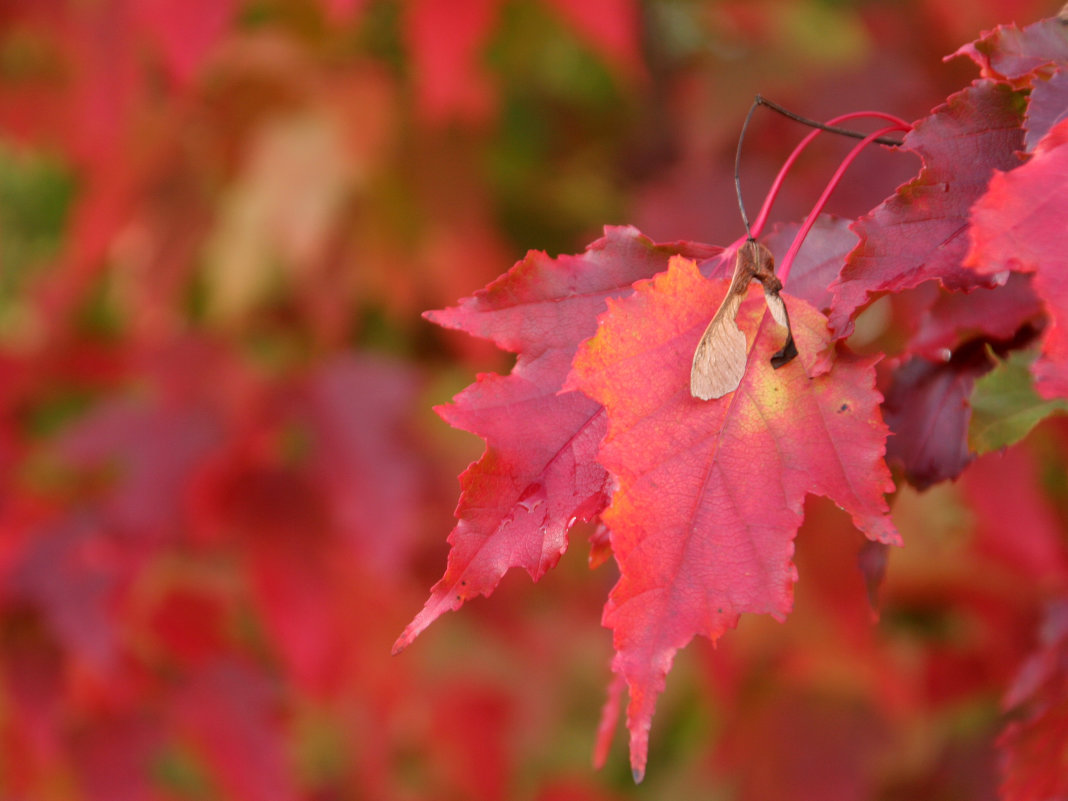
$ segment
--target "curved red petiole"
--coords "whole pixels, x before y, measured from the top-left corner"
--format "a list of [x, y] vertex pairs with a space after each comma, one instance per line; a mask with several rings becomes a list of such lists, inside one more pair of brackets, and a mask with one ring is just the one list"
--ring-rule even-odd
[[863, 149], [875, 139], [897, 131], [906, 131], [911, 130], [911, 126], [903, 123], [886, 127], [876, 131], [862, 139], [846, 156], [835, 171], [795, 237], [787, 253], [781, 261], [778, 275], [780, 280], [785, 283], [787, 279], [793, 262], [805, 238], [814, 224], [816, 219], [826, 204], [831, 194], [841, 180], [846, 170], [857, 157]]
[[732, 244], [727, 250], [737, 250], [735, 270], [727, 293], [696, 347], [691, 370], [691, 395], [704, 401], [719, 398], [736, 389], [745, 373], [747, 358], [746, 339], [735, 323], [736, 314], [751, 280], [757, 278], [763, 283], [768, 307], [777, 323], [787, 329], [787, 339], [782, 349], [770, 360], [776, 369], [785, 365], [797, 355], [787, 309], [779, 294], [802, 243], [846, 170], [868, 144], [893, 132], [911, 130], [911, 126], [891, 115], [860, 112], [836, 118], [829, 126], [859, 116], [874, 116], [890, 120], [893, 124], [867, 135], [847, 154], [833, 174], [794, 239], [776, 275], [771, 253], [754, 239], [761, 231], [768, 217], [770, 209], [787, 173], [804, 149], [822, 130], [817, 128], [801, 141], [782, 166], [751, 229], [751, 235]]
[[[816, 129], [805, 136], [797, 145], [781, 167], [767, 194], [760, 211], [751, 227], [753, 238], [759, 237], [768, 219], [773, 204], [790, 169], [810, 143], [824, 131]], [[912, 126], [896, 116], [881, 112], [852, 112], [827, 121], [827, 125], [837, 125], [857, 118], [872, 118], [881, 119], [893, 125], [864, 138], [847, 159], [851, 161], [859, 151], [873, 140], [890, 132], [911, 130]]]

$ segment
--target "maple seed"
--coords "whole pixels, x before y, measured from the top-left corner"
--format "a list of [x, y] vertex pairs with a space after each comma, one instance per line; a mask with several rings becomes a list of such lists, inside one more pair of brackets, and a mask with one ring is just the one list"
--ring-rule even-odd
[[750, 281], [755, 278], [763, 285], [766, 303], [775, 321], [788, 330], [785, 344], [770, 360], [774, 368], [782, 367], [797, 355], [786, 307], [779, 293], [783, 283], [774, 275], [774, 260], [769, 249], [750, 238], [739, 249], [731, 284], [718, 310], [706, 329], [694, 353], [691, 375], [691, 395], [702, 400], [719, 398], [736, 389], [744, 375], [747, 358], [746, 338], [734, 321]]

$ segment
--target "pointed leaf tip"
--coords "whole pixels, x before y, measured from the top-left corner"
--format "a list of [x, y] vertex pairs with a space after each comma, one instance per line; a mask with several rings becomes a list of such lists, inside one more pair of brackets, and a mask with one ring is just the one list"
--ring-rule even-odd
[[396, 656], [409, 645], [432, 623], [446, 611], [453, 611], [459, 608], [466, 599], [455, 593], [454, 585], [445, 583], [444, 579], [434, 587], [422, 610], [409, 623], [393, 645], [391, 653]]
[[603, 768], [606, 763], [620, 714], [623, 690], [627, 687], [622, 673], [613, 672], [603, 707], [596, 737], [592, 761], [594, 769], [599, 770]]

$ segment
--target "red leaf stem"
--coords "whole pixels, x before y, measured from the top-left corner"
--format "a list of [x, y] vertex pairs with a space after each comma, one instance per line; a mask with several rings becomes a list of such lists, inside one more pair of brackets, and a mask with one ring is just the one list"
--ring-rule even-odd
[[907, 131], [912, 129], [906, 124], [885, 127], [870, 134], [860, 141], [842, 161], [831, 177], [806, 219], [786, 254], [780, 263], [778, 273], [780, 280], [786, 281], [795, 258], [808, 233], [826, 204], [831, 194], [840, 182], [846, 170], [865, 148], [877, 138], [896, 131]]

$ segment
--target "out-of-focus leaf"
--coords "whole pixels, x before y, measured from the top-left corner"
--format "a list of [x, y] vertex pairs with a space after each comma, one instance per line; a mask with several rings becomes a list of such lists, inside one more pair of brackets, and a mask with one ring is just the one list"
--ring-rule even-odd
[[977, 339], [1008, 342], [1025, 326], [1030, 324], [1038, 326], [1044, 315], [1044, 305], [1035, 293], [1030, 276], [1013, 273], [1004, 284], [991, 288], [978, 288], [970, 292], [951, 292], [931, 286], [928, 299], [922, 299], [908, 311], [910, 326], [913, 330], [907, 341], [908, 352], [933, 361], [950, 359], [962, 345]]
[[236, 661], [218, 660], [175, 694], [174, 722], [212, 772], [227, 796], [235, 801], [286, 801], [297, 796], [294, 775], [284, 749], [282, 701], [278, 686], [263, 672]]
[[246, 316], [276, 285], [280, 273], [296, 285], [321, 258], [353, 174], [353, 167], [335, 120], [306, 116], [295, 116], [266, 125], [251, 148], [243, 174], [222, 203], [223, 212], [207, 245], [205, 272], [205, 291], [209, 314], [223, 323], [232, 323]]
[[415, 0], [405, 5], [405, 32], [413, 65], [417, 100], [420, 113], [431, 122], [442, 122], [454, 119], [477, 123], [485, 120], [493, 109], [495, 97], [492, 85], [480, 63], [480, 51], [486, 44], [499, 12], [500, 0]]
[[[743, 718], [731, 721], [717, 754], [717, 762], [733, 768], [739, 779], [738, 801], [791, 801], [802, 798], [826, 801], [854, 801], [876, 795], [877, 773], [873, 752], [886, 743], [887, 725], [876, 709], [866, 708], [863, 702], [845, 697], [820, 697], [812, 691], [791, 687], [779, 695], [758, 700], [748, 706]], [[842, 759], [823, 760], [824, 754], [834, 754]]]
[[28, 535], [29, 544], [4, 587], [5, 594], [38, 609], [58, 642], [82, 665], [103, 676], [113, 675], [119, 661], [119, 632], [115, 622], [116, 603], [119, 585], [129, 578], [129, 563], [120, 545], [92, 514], [72, 515], [37, 525]]
[[642, 10], [636, 0], [590, 0], [580, 3], [575, 3], [568, 0], [548, 0], [561, 14], [590, 45], [600, 51], [607, 60], [633, 75], [642, 70], [639, 24]]
[[916, 488], [924, 489], [938, 482], [957, 477], [972, 459], [966, 442], [971, 409], [967, 406], [975, 379], [990, 369], [991, 363], [982, 342], [974, 341], [955, 352], [948, 361], [937, 362], [918, 357], [910, 359], [894, 371], [892, 382], [887, 391], [884, 412], [893, 435], [888, 443], [887, 459], [903, 466], [907, 478]]
[[1023, 575], [1029, 583], [1047, 590], [1063, 587], [1068, 576], [1068, 552], [1065, 548], [1063, 526], [1058, 518], [1057, 509], [1043, 489], [1040, 465], [1032, 452], [1022, 445], [982, 455], [973, 462], [961, 477], [959, 485], [976, 519], [974, 533], [976, 550]]
[[1004, 801], [1047, 801], [1068, 796], [1068, 602], [1062, 599], [1051, 604], [1043, 621], [1038, 648], [1021, 667], [1014, 684], [1005, 698], [1005, 706], [1015, 709], [1019, 717], [1008, 724], [997, 742], [1002, 750], [1001, 769], [1002, 777], [1001, 796]]
[[145, 33], [155, 40], [163, 54], [166, 65], [177, 83], [184, 88], [194, 79], [204, 60], [226, 31], [239, 3], [234, 0], [140, 0], [132, 8], [139, 24]]
[[1017, 350], [1002, 360], [995, 359], [995, 368], [976, 380], [970, 400], [972, 415], [968, 431], [968, 441], [971, 451], [980, 454], [1009, 446], [1024, 438], [1037, 424], [1050, 415], [1068, 410], [1068, 401], [1061, 398], [1043, 399], [1035, 390], [1030, 368], [1037, 354]]

